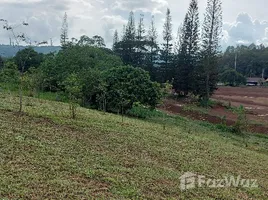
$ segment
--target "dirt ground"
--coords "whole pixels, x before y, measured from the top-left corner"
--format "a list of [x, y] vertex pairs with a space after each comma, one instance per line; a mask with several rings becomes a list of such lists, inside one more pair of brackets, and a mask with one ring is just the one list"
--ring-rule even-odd
[[268, 88], [252, 87], [237, 88], [231, 87], [220, 87], [212, 98], [218, 101], [224, 102], [228, 104], [230, 103], [231, 105], [236, 107], [242, 105], [246, 108], [248, 117], [252, 122], [264, 124], [268, 126]]
[[[250, 122], [249, 130], [252, 132], [268, 134], [268, 88], [250, 87], [239, 88], [229, 87], [220, 87], [213, 96], [212, 99], [223, 103], [226, 105], [230, 105], [233, 107], [237, 107], [242, 105], [246, 108], [247, 116]], [[188, 103], [184, 101], [167, 100], [165, 103], [165, 107], [161, 108], [171, 113], [175, 114], [179, 114], [186, 117], [193, 119], [210, 122], [216, 124], [222, 123], [224, 117], [226, 117], [226, 125], [230, 126], [234, 125], [238, 115], [235, 114], [229, 109], [221, 105], [217, 105], [210, 109], [205, 112], [183, 109]]]

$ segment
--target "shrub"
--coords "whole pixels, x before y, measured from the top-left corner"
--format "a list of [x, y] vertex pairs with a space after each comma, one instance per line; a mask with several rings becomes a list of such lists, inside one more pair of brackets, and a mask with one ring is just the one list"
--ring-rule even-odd
[[143, 105], [139, 103], [135, 103], [131, 109], [127, 111], [127, 115], [134, 117], [145, 119], [156, 117], [161, 117], [164, 115], [161, 112], [151, 108], [144, 106]]
[[65, 87], [65, 89], [69, 96], [69, 104], [72, 118], [75, 119], [76, 117], [76, 112], [79, 101], [81, 98], [82, 85], [79, 80], [77, 74], [71, 73], [68, 77], [63, 83], [63, 84]]
[[0, 82], [5, 83], [14, 84], [18, 84], [20, 80], [20, 76], [17, 65], [13, 62], [7, 62], [3, 65], [5, 66], [0, 70]]
[[39, 70], [35, 68], [31, 68], [26, 72], [25, 72], [22, 80], [23, 86], [24, 89], [28, 91], [28, 96], [34, 96], [42, 87], [42, 76]]
[[159, 84], [151, 81], [150, 78], [149, 73], [140, 68], [136, 68], [129, 66], [119, 67], [113, 68], [105, 72], [104, 75], [106, 80], [107, 88], [107, 107], [108, 111], [116, 112], [123, 108], [124, 111], [131, 109], [135, 102], [139, 102], [144, 105], [154, 108], [160, 102], [161, 98], [161, 88]]
[[237, 115], [238, 117], [236, 122], [233, 128], [233, 132], [242, 136], [243, 138], [243, 142], [244, 142], [247, 148], [248, 145], [246, 139], [246, 133], [248, 130], [248, 123], [249, 123], [246, 115], [246, 111], [244, 107], [241, 104], [241, 106], [235, 109], [234, 111]]
[[241, 105], [241, 106], [235, 109], [234, 111], [237, 115], [237, 120], [234, 126], [234, 131], [239, 134], [242, 134], [247, 131], [248, 127], [248, 122], [246, 114], [246, 110], [245, 110], [244, 106]]
[[215, 104], [215, 102], [209, 99], [208, 100], [204, 98], [201, 98], [199, 101], [200, 106], [203, 107], [210, 108], [208, 107], [213, 107]]

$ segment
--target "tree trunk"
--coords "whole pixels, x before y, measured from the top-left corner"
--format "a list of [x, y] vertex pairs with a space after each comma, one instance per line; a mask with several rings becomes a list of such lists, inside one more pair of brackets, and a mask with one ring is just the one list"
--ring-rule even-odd
[[206, 100], [205, 98], [206, 102], [206, 107], [208, 107], [208, 103], [210, 95], [209, 81], [210, 77], [209, 73], [207, 73], [206, 80]]

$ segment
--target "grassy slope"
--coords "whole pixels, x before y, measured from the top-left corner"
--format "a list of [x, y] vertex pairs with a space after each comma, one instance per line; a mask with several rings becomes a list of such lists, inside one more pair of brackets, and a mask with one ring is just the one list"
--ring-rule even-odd
[[[38, 99], [26, 98], [25, 115], [21, 116], [16, 115], [18, 97], [0, 94], [0, 198], [61, 199], [85, 199], [99, 197], [114, 199], [122, 198], [170, 199], [268, 199], [268, 138], [264, 136], [249, 136], [248, 141], [248, 147], [241, 143], [241, 137], [233, 136], [229, 133], [218, 132], [208, 127], [202, 126], [195, 122], [188, 121], [181, 118], [173, 118], [169, 120], [166, 129], [159, 123], [127, 118], [122, 124], [120, 116], [98, 112], [93, 110], [79, 109], [79, 118], [75, 121], [68, 118], [68, 104], [53, 102]], [[212, 178], [221, 178], [225, 175], [240, 175], [244, 178], [258, 179], [259, 189], [237, 188], [213, 189], [203, 188], [181, 192], [179, 177], [186, 171], [194, 172]]]

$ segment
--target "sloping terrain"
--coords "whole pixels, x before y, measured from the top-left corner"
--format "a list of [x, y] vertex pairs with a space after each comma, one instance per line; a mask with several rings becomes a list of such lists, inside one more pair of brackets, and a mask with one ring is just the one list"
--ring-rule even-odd
[[[245, 139], [227, 132], [222, 132], [209, 125], [205, 126], [180, 117], [172, 117], [165, 119], [144, 121], [125, 117], [123, 124], [120, 116], [79, 108], [77, 120], [70, 120], [67, 104], [24, 97], [24, 115], [16, 113], [18, 106], [18, 97], [1, 94], [0, 100], [0, 198], [9, 199], [88, 199], [92, 198], [111, 199], [226, 199], [268, 199], [268, 137], [261, 135], [250, 135], [246, 137], [247, 145], [244, 144]], [[225, 176], [240, 176], [246, 179], [257, 179], [259, 187], [255, 188], [232, 187], [224, 188], [197, 188], [184, 191], [180, 190], [180, 178], [185, 172], [189, 172], [215, 179], [219, 179]]]

